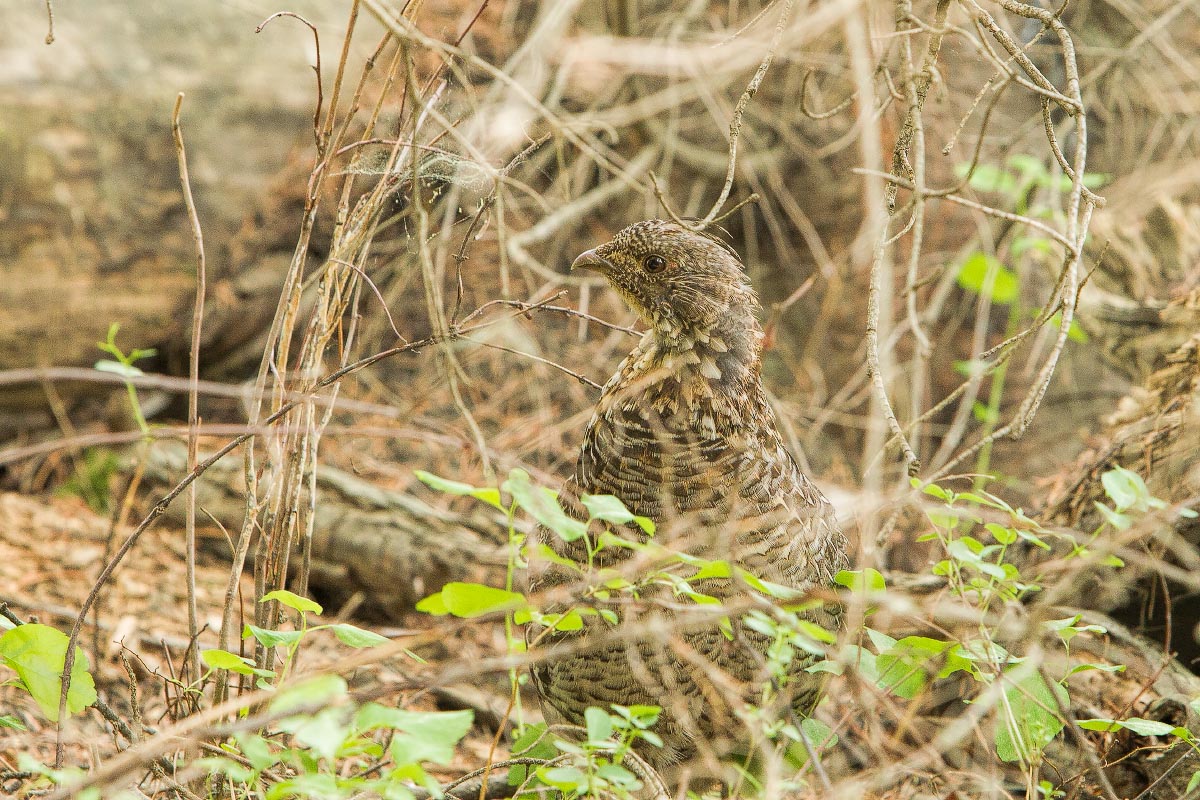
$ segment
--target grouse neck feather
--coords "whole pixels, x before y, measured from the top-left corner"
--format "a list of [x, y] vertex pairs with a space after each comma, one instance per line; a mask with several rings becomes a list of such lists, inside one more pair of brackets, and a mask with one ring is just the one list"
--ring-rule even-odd
[[606, 410], [641, 408], [663, 418], [681, 417], [704, 428], [717, 427], [728, 431], [743, 427], [756, 409], [745, 407], [748, 398], [754, 406], [761, 402], [760, 365], [763, 333], [751, 306], [732, 310], [711, 327], [682, 329], [659, 325], [647, 332], [638, 346], [627, 358], [605, 388], [597, 413], [603, 416]]

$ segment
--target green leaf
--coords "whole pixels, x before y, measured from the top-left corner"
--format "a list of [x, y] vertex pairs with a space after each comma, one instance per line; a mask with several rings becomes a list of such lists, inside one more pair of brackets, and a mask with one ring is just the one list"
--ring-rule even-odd
[[359, 707], [355, 714], [353, 728], [357, 734], [363, 734], [375, 730], [397, 728], [406, 720], [405, 711], [375, 702], [366, 702]]
[[1200, 785], [1200, 770], [1193, 773], [1186, 787], [1184, 794], [1186, 796], [1190, 796], [1193, 791]]
[[1103, 634], [1108, 632], [1103, 626], [1092, 624], [1079, 625], [1082, 615], [1075, 615], [1071, 617], [1047, 621], [1043, 623], [1049, 630], [1057, 632], [1064, 644], [1068, 644], [1076, 636], [1083, 632]]
[[[1013, 513], [1011, 506], [1000, 498], [987, 492], [976, 493], [967, 491], [958, 495], [959, 500], [967, 500], [981, 505], [995, 508]], [[990, 479], [994, 476], [984, 476]]]
[[281, 730], [291, 733], [296, 743], [308, 748], [312, 754], [329, 762], [333, 762], [344, 744], [351, 738], [351, 732], [346, 720], [348, 709], [337, 707], [330, 707], [280, 720], [276, 723]]
[[881, 653], [896, 645], [897, 640], [878, 630], [866, 626], [865, 630], [877, 652]]
[[289, 647], [298, 642], [304, 635], [304, 631], [277, 631], [260, 628], [251, 624], [246, 623], [243, 630], [242, 638], [253, 638], [265, 647], [284, 646]]
[[[63, 669], [70, 637], [55, 628], [37, 623], [28, 623], [9, 630], [0, 636], [0, 659], [16, 672], [22, 684], [38, 704], [41, 711], [50, 722], [58, 722]], [[83, 650], [77, 646], [66, 703], [67, 715], [72, 715], [93, 704], [97, 698], [94, 681], [88, 670], [89, 660]]]
[[548, 727], [545, 723], [535, 723], [526, 726], [519, 733], [512, 745], [511, 751], [514, 756], [521, 756], [535, 758], [549, 758], [557, 753], [549, 742]]
[[586, 524], [567, 515], [558, 503], [556, 494], [547, 488], [534, 485], [525, 470], [513, 469], [501, 488], [511, 494], [519, 506], [527, 511], [535, 520], [567, 542], [575, 541], [585, 536], [588, 528]]
[[1038, 672], [1018, 667], [1024, 674], [1017, 682], [1007, 681], [1004, 690], [1004, 700], [1000, 706], [1000, 719], [995, 730], [995, 743], [998, 757], [1005, 762], [1037, 763], [1045, 747], [1062, 730], [1064, 723], [1057, 712], [1060, 702], [1065, 705], [1069, 700], [1066, 690], [1057, 683], [1049, 684]]
[[310, 773], [303, 773], [284, 779], [272, 785], [264, 795], [265, 800], [289, 800], [293, 798], [336, 798], [345, 796], [344, 792], [339, 790], [336, 776], [329, 773], [315, 771]]
[[1014, 529], [1022, 540], [1029, 542], [1045, 550], [1049, 550], [1051, 549], [1050, 545], [1033, 533], [1022, 528]]
[[[831, 644], [836, 642], [836, 635], [818, 624], [801, 618], [792, 620], [794, 625], [801, 638], [797, 639], [793, 638], [793, 644], [803, 646], [803, 638], [808, 638], [820, 642]], [[823, 655], [823, 648], [815, 648], [805, 647], [812, 652]]]
[[800, 722], [800, 727], [815, 750], [822, 751], [836, 745], [838, 741], [838, 736], [828, 725], [814, 717], [805, 717]]
[[684, 581], [681, 581], [674, 589], [677, 595], [685, 597], [698, 605], [720, 606], [722, 601], [714, 596], [695, 591]]
[[1150, 493], [1143, 479], [1136, 473], [1122, 467], [1117, 466], [1101, 475], [1101, 481], [1107, 495], [1113, 502], [1118, 513], [1132, 508], [1144, 512], [1148, 507], [1147, 501], [1150, 497]]
[[386, 637], [372, 631], [362, 629], [346, 623], [340, 623], [329, 626], [340, 641], [353, 648], [368, 648], [389, 642]]
[[941, 671], [943, 666], [940, 656], [952, 643], [919, 636], [909, 636], [897, 641], [877, 656], [876, 667], [878, 672], [877, 685], [905, 699], [912, 699], [924, 688], [930, 676]]
[[1011, 528], [994, 523], [986, 523], [985, 528], [998, 542], [1005, 545], [1009, 545], [1016, 541], [1019, 535], [1017, 531]]
[[612, 735], [613, 725], [608, 713], [598, 707], [588, 707], [585, 711], [585, 719], [587, 734], [587, 738], [590, 743], [598, 743], [608, 739]]
[[980, 401], [976, 400], [972, 406], [972, 413], [976, 421], [986, 424], [994, 423], [999, 419], [999, 415], [998, 411], [991, 408], [987, 405]]
[[[1069, 340], [1084, 343], [1088, 342], [1088, 336], [1076, 319], [1072, 319], [1067, 334]], [[1060, 329], [1062, 325], [1061, 316], [1061, 312], [1057, 312], [1051, 317], [1050, 322]]]
[[989, 296], [994, 304], [1009, 305], [1017, 299], [1019, 291], [1019, 281], [1015, 273], [993, 257], [980, 252], [970, 254], [959, 268], [957, 275], [957, 282], [962, 288], [982, 296]]
[[275, 673], [270, 670], [258, 669], [253, 666], [254, 662], [250, 659], [244, 658], [233, 653], [218, 649], [201, 650], [200, 656], [206, 665], [214, 669], [222, 669], [239, 674], [254, 675], [265, 678], [274, 677]]
[[447, 612], [454, 616], [462, 618], [473, 618], [495, 612], [513, 610], [527, 607], [527, 602], [523, 594], [475, 583], [459, 582], [452, 582], [445, 585], [440, 594]]
[[711, 560], [697, 559], [693, 561], [689, 558], [688, 563], [693, 564], [698, 567], [697, 572], [689, 577], [688, 580], [699, 580], [712, 578], [719, 579], [729, 578], [732, 574], [732, 568], [729, 562], [724, 560]]
[[956, 652], [966, 659], [1000, 665], [1020, 663], [1025, 659], [1011, 655], [1003, 646], [993, 642], [978, 639], [962, 643], [958, 648]]
[[583, 622], [581, 614], [576, 610], [571, 610], [564, 614], [555, 613], [541, 614], [538, 621], [544, 625], [558, 631], [574, 631], [583, 629]]
[[[511, 752], [514, 757], [534, 758], [548, 760], [557, 756], [558, 752], [551, 743], [552, 737], [547, 734], [547, 726], [543, 723], [526, 725], [513, 743]], [[528, 777], [530, 769], [529, 765], [515, 765], [509, 768], [507, 782], [509, 786], [517, 786], [524, 782]]]
[[871, 568], [853, 571], [841, 570], [834, 578], [835, 584], [843, 586], [855, 592], [882, 592], [886, 590], [886, 582], [884, 577], [878, 570]]
[[583, 505], [588, 511], [591, 518], [618, 524], [625, 524], [631, 522], [635, 515], [629, 511], [621, 500], [613, 495], [593, 495], [583, 494], [580, 499]]
[[953, 499], [952, 494], [945, 489], [933, 483], [921, 487], [920, 479], [914, 477], [910, 479], [910, 484], [915, 488], [920, 488], [923, 493], [930, 495], [949, 502]]
[[932, 509], [926, 509], [926, 514], [932, 524], [939, 529], [948, 530], [952, 530], [956, 528], [961, 518], [953, 509]]
[[960, 671], [966, 672], [978, 679], [978, 672], [974, 664], [963, 655], [960, 647], [956, 646], [943, 652], [944, 664], [935, 677], [940, 679], [948, 677]]
[[564, 766], [562, 767], [540, 768], [537, 773], [539, 778], [547, 784], [562, 791], [577, 791], [586, 790], [588, 783], [587, 776], [578, 767]]
[[[1016, 178], [1013, 174], [1002, 168], [988, 163], [976, 164], [969, 181], [969, 187], [982, 192], [994, 192], [1009, 195], [1014, 194], [1018, 187]], [[965, 177], [970, 166], [969, 164], [959, 164], [955, 171], [960, 177]]]
[[620, 717], [626, 720], [639, 729], [645, 730], [656, 723], [661, 713], [661, 707], [654, 705], [636, 704], [629, 706], [624, 706], [617, 704], [613, 704], [612, 709]]
[[413, 472], [417, 478], [434, 490], [457, 496], [470, 496], [480, 500], [502, 511], [507, 511], [501, 502], [500, 493], [498, 489], [491, 487], [478, 487], [465, 483], [444, 478], [422, 470], [417, 470]]
[[127, 364], [117, 361], [104, 359], [95, 362], [94, 367], [97, 371], [112, 373], [128, 378], [141, 376], [145, 374], [142, 370], [131, 364]]
[[1103, 665], [1091, 663], [1085, 663], [1074, 666], [1068, 673], [1068, 676], [1083, 672], [1095, 670], [1110, 673], [1124, 672], [1127, 666], [1122, 664], [1107, 665]]
[[396, 730], [391, 749], [392, 756], [398, 765], [423, 762], [433, 762], [439, 764], [448, 764], [452, 760], [455, 746], [469, 731], [473, 722], [473, 712], [468, 710], [448, 712], [422, 712], [398, 710], [392, 717], [392, 727]]
[[1108, 718], [1091, 718], [1078, 720], [1077, 725], [1083, 729], [1104, 732], [1112, 732], [1118, 730], [1121, 726], [1119, 721]]
[[1140, 718], [1130, 718], [1120, 722], [1121, 727], [1143, 736], [1163, 736], [1175, 733], [1176, 726], [1164, 722]]
[[1041, 253], [1048, 253], [1052, 251], [1053, 247], [1053, 242], [1049, 238], [1042, 236], [1019, 236], [1014, 239], [1010, 248], [1010, 253], [1013, 258], [1016, 258], [1028, 251], [1033, 251]]
[[314, 601], [285, 590], [275, 590], [263, 596], [260, 602], [278, 601], [282, 605], [301, 612], [308, 612], [318, 616], [323, 612], [322, 606]]
[[[241, 732], [233, 734], [233, 739], [236, 744], [236, 752], [240, 752], [250, 763], [254, 769], [260, 771], [270, 768], [280, 760], [273, 752], [270, 744], [264, 737], [251, 733]], [[223, 749], [232, 750], [229, 745], [222, 745]]]
[[1118, 530], [1126, 530], [1132, 523], [1131, 517], [1120, 513], [1097, 501], [1093, 501], [1095, 507], [1112, 527]]
[[635, 789], [641, 787], [641, 783], [634, 774], [627, 769], [617, 764], [606, 764], [602, 763], [595, 769], [598, 776], [612, 784], [627, 789]]
[[447, 607], [441, 591], [420, 600], [415, 606], [416, 610], [435, 616], [443, 616], [450, 613]]
[[0, 728], [3, 728], [19, 730], [28, 730], [27, 726], [19, 719], [12, 715], [4, 714], [0, 716]]
[[[804, 596], [805, 592], [796, 588], [765, 580], [742, 568], [736, 566], [734, 569], [738, 577], [743, 580], [752, 588], [770, 597], [786, 600]], [[715, 564], [724, 564], [728, 562], [709, 562]]]

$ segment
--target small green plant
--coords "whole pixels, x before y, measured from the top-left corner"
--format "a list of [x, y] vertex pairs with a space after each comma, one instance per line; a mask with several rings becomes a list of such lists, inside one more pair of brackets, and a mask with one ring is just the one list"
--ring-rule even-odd
[[[656, 541], [654, 521], [631, 513], [616, 496], [584, 495], [580, 498], [589, 520], [577, 520], [564, 512], [554, 491], [534, 484], [523, 470], [513, 469], [499, 489], [475, 486], [419, 471], [415, 475], [430, 487], [451, 495], [473, 497], [505, 513], [509, 524], [509, 557], [505, 588], [454, 581], [420, 602], [416, 608], [431, 614], [470, 618], [503, 614], [509, 652], [521, 652], [526, 644], [513, 633], [515, 625], [531, 623], [546, 632], [581, 630], [589, 619], [601, 625], [617, 626], [619, 600], [639, 598], [666, 590], [673, 598], [701, 606], [720, 607], [721, 599], [695, 589], [698, 580], [729, 579], [771, 601], [764, 609], [747, 612], [739, 622], [750, 630], [768, 637], [767, 658], [771, 679], [764, 683], [759, 703], [744, 709], [743, 720], [769, 740], [829, 747], [837, 738], [817, 720], [804, 720], [799, 727], [766, 713], [790, 679], [789, 668], [797, 652], [817, 654], [822, 660], [835, 636], [803, 616], [813, 606], [795, 590], [765, 581], [726, 560], [702, 558], [673, 550]], [[634, 775], [619, 764], [636, 740], [655, 746], [661, 744], [650, 728], [660, 711], [656, 706], [588, 710], [587, 737], [582, 744], [545, 736], [536, 726], [525, 726], [516, 705], [520, 733], [513, 753], [529, 748], [551, 761], [545, 770], [521, 771], [514, 781], [529, 780], [560, 789], [569, 796], [590, 797], [633, 791]], [[531, 547], [537, 555], [585, 579], [586, 586], [576, 603], [565, 609], [548, 611], [537, 608], [526, 595], [514, 590], [514, 573], [528, 566]], [[584, 564], [564, 558], [545, 542], [529, 542], [515, 523], [520, 510], [561, 540], [582, 547]], [[597, 568], [598, 556], [611, 547], [640, 553], [650, 567], [634, 577], [610, 568]], [[723, 615], [716, 623], [727, 638], [734, 639], [734, 621]], [[521, 675], [510, 673], [514, 699]]]
[[[1020, 271], [1014, 267], [1020, 260], [1037, 261], [1050, 266], [1057, 246], [1049, 237], [1033, 232], [1016, 234], [1003, 253], [993, 254], [979, 250], [971, 252], [955, 267], [957, 283], [962, 289], [987, 299], [994, 305], [1008, 308], [1005, 339], [1015, 336], [1022, 323], [1030, 321], [1040, 313], [1038, 309], [1026, 307], [1021, 301]], [[1061, 218], [1062, 212], [1046, 202], [1049, 193], [1069, 191], [1072, 182], [1067, 176], [1050, 171], [1042, 161], [1027, 155], [1012, 155], [1004, 167], [978, 163], [969, 174], [969, 185], [977, 191], [1001, 195], [1018, 215], [1037, 218]], [[974, 402], [972, 411], [985, 436], [989, 435], [1000, 423], [1000, 409], [1009, 361], [1003, 360], [993, 368], [987, 400]], [[979, 450], [974, 471], [982, 476], [989, 472], [991, 445], [987, 443]], [[974, 376], [984, 366], [976, 362], [958, 362], [955, 367], [966, 377]], [[1087, 342], [1086, 332], [1073, 319], [1067, 332], [1071, 341]], [[1084, 175], [1083, 184], [1089, 188], [1096, 188], [1107, 182], [1109, 176], [1089, 173]], [[967, 177], [971, 164], [961, 164], [958, 168], [959, 177]], [[1049, 319], [1052, 324], [1061, 328], [1061, 312], [1057, 312]], [[974, 489], [982, 489], [983, 483], [977, 480]]]
[[662, 747], [662, 741], [650, 728], [658, 719], [660, 709], [652, 706], [614, 706], [612, 713], [596, 708], [588, 708], [585, 713], [586, 722], [584, 739], [578, 743], [559, 738], [553, 739], [553, 746], [566, 756], [564, 764], [540, 766], [536, 772], [537, 783], [559, 789], [566, 798], [604, 796], [629, 797], [644, 786], [642, 781], [622, 763], [636, 741], [643, 740], [654, 746]]
[[242, 635], [266, 647], [283, 649], [282, 665], [278, 671], [257, 668], [252, 660], [221, 649], [202, 650], [201, 657], [210, 669], [201, 682], [216, 669], [256, 677], [256, 687], [275, 691], [264, 712], [273, 718], [272, 729], [236, 733], [220, 745], [229, 757], [215, 755], [191, 763], [209, 771], [212, 780], [222, 779], [231, 790], [272, 800], [303, 797], [342, 798], [369, 796], [407, 800], [414, 797], [411, 787], [414, 783], [439, 796], [440, 788], [424, 769], [425, 763], [448, 764], [456, 747], [473, 723], [471, 711], [439, 712], [411, 711], [352, 699], [341, 676], [324, 675], [288, 683], [302, 641], [317, 631], [328, 630], [349, 647], [366, 648], [387, 642], [385, 637], [346, 623], [311, 625], [309, 619], [323, 614], [320, 604], [283, 589], [265, 594], [260, 602], [276, 602], [297, 612], [299, 627], [293, 630], [270, 630], [247, 624]]
[[238, 674], [257, 676], [257, 688], [270, 688], [286, 679], [290, 673], [299, 647], [305, 637], [318, 630], [330, 630], [345, 644], [354, 648], [367, 648], [388, 642], [384, 636], [346, 623], [339, 623], [309, 626], [308, 615], [319, 616], [323, 613], [322, 607], [314, 601], [285, 590], [278, 590], [267, 593], [259, 601], [264, 603], [275, 601], [299, 613], [300, 628], [295, 630], [272, 630], [246, 624], [243, 630], [243, 639], [252, 638], [267, 648], [280, 647], [284, 649], [284, 662], [279, 672], [255, 667], [253, 661], [234, 653], [218, 649], [201, 650], [201, 658], [210, 669], [197, 683], [203, 684], [213, 670], [222, 669]]
[[[1003, 604], [1018, 603], [1041, 590], [1042, 575], [1023, 575], [1009, 557], [1016, 544], [1051, 550], [1053, 541], [1060, 549], [1062, 559], [1085, 559], [1105, 568], [1120, 569], [1124, 563], [1112, 553], [1097, 552], [1096, 543], [1107, 529], [1129, 527], [1135, 516], [1167, 505], [1152, 496], [1137, 474], [1118, 466], [1101, 477], [1111, 505], [1097, 503], [1105, 521], [1084, 540], [1050, 531], [994, 495], [983, 491], [955, 492], [945, 487], [913, 481], [913, 485], [940, 502], [926, 511], [932, 529], [918, 540], [938, 542], [943, 556], [931, 569], [946, 580], [949, 592], [974, 609], [980, 622], [957, 640], [912, 635], [898, 640], [868, 626], [864, 631], [870, 646], [849, 645], [838, 663], [817, 666], [838, 671], [842, 664], [855, 664], [860, 674], [897, 696], [911, 700], [935, 680], [962, 673], [979, 685], [981, 694], [995, 700], [994, 747], [1000, 761], [1020, 764], [1026, 771], [1028, 796], [1055, 797], [1056, 788], [1039, 776], [1046, 749], [1067, 724], [1061, 709], [1069, 707], [1069, 677], [1088, 670], [1124, 671], [1122, 664], [1074, 663], [1060, 675], [1048, 675], [1041, 665], [1003, 647], [983, 620]], [[1078, 636], [1107, 633], [1102, 626], [1084, 623], [1080, 615], [1041, 622], [1042, 630], [1055, 634], [1070, 665], [1071, 641]], [[1087, 720], [1084, 728], [1113, 731], [1114, 726], [1145, 735], [1172, 735], [1194, 747], [1196, 743], [1184, 730], [1138, 719], [1125, 721]], [[872, 570], [840, 573], [837, 583], [865, 595], [867, 619], [873, 612], [872, 600], [887, 591], [883, 576]], [[1195, 517], [1194, 511], [1182, 509], [1181, 516]], [[985, 521], [979, 510], [986, 509], [992, 520]]]
[[346, 798], [374, 796], [397, 800], [412, 800], [411, 784], [423, 785], [428, 792], [440, 797], [438, 783], [423, 769], [425, 763], [448, 764], [457, 745], [473, 724], [471, 711], [437, 712], [409, 711], [371, 702], [359, 703], [350, 696], [345, 680], [338, 676], [323, 675], [281, 689], [265, 710], [275, 718], [274, 733], [288, 734], [284, 738], [266, 731], [236, 733], [220, 745], [231, 757], [213, 756], [194, 761], [191, 765], [207, 770], [212, 781], [220, 775], [232, 791], [257, 795], [266, 784], [265, 798]]
[[59, 489], [60, 494], [78, 496], [97, 514], [107, 515], [111, 507], [111, 480], [120, 466], [120, 460], [114, 451], [103, 448], [87, 448], [82, 455], [82, 462], [77, 465], [75, 472]]
[[114, 322], [109, 327], [106, 340], [96, 344], [98, 348], [112, 356], [112, 359], [103, 359], [95, 363], [94, 368], [100, 371], [110, 372], [124, 377], [131, 410], [140, 431], [145, 435], [149, 435], [149, 426], [144, 416], [136, 388], [129, 378], [145, 374], [134, 364], [138, 361], [154, 356], [156, 352], [153, 348], [146, 349], [136, 348], [127, 353], [120, 348], [115, 341], [119, 328], [119, 323]]
[[[1151, 737], [1171, 737], [1191, 748], [1195, 756], [1200, 756], [1200, 739], [1186, 727], [1173, 725], [1160, 721], [1135, 717], [1122, 720], [1104, 718], [1082, 719], [1077, 722], [1082, 729], [1109, 733], [1124, 730], [1138, 736]], [[1182, 796], [1190, 796], [1192, 792], [1200, 786], [1200, 767], [1193, 771]], [[1191, 701], [1190, 705], [1194, 713], [1200, 714], [1200, 697]]]
[[[998, 194], [1011, 201], [1015, 212], [1022, 215], [1038, 217], [1051, 217], [1054, 212], [1043, 205], [1039, 205], [1037, 195], [1048, 191], [1069, 192], [1072, 187], [1071, 177], [1051, 170], [1042, 159], [1026, 154], [1018, 153], [1010, 156], [1003, 167], [988, 163], [977, 163], [972, 171], [970, 164], [965, 163], [957, 165], [956, 172], [960, 178], [970, 175], [969, 186], [977, 191]], [[1098, 173], [1085, 173], [1082, 182], [1087, 189], [1098, 189], [1110, 181], [1112, 176]]]

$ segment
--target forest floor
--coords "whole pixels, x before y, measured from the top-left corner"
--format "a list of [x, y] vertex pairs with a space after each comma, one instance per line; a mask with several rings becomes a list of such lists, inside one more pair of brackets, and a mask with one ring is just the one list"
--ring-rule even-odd
[[[135, 719], [126, 662], [136, 677], [136, 700], [146, 732], [168, 722], [179, 701], [176, 677], [188, 645], [187, 580], [183, 530], [161, 523], [147, 530], [102, 592], [79, 637], [102, 698], [127, 722]], [[41, 622], [68, 632], [111, 552], [121, 544], [121, 538], [111, 536], [111, 523], [75, 496], [30, 497], [4, 492], [0, 500], [0, 602], [24, 622]], [[0, 727], [0, 771], [20, 771], [19, 755], [47, 764], [54, 764], [57, 736], [56, 725], [47, 721], [30, 694], [10, 682], [0, 686], [0, 713], [15, 716], [28, 730]], [[93, 769], [124, 746], [97, 712], [73, 715], [63, 727], [64, 765]], [[196, 592], [201, 648], [215, 647], [229, 567], [202, 553], [196, 567]], [[493, 718], [504, 712], [500, 700], [490, 706], [482, 692], [464, 689], [420, 697], [397, 690], [389, 701], [412, 709], [454, 708], [475, 704], [478, 717]], [[428, 660], [477, 658], [497, 645], [479, 638], [492, 635], [492, 628], [464, 626], [419, 654]], [[459, 775], [484, 763], [493, 746], [494, 732], [477, 726], [457, 750], [454, 762], [430, 773], [441, 779]], [[347, 647], [327, 633], [307, 637], [300, 652], [299, 669], [315, 673], [346, 655]], [[398, 685], [404, 679], [404, 662], [386, 659], [344, 676], [354, 690]], [[388, 627], [355, 622], [388, 637], [431, 625], [429, 616], [416, 612]], [[253, 577], [246, 573], [240, 586], [243, 619], [252, 619]], [[337, 621], [338, 609], [328, 609], [320, 621]]]

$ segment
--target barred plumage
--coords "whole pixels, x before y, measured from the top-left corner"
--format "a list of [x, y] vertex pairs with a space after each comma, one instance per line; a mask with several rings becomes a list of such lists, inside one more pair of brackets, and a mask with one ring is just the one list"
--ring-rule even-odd
[[[782, 440], [759, 378], [763, 332], [756, 317], [761, 309], [736, 254], [719, 240], [666, 221], [650, 220], [624, 229], [609, 243], [581, 255], [572, 266], [600, 271], [650, 327], [605, 387], [588, 427], [574, 474], [559, 494], [567, 512], [585, 519], [578, 494], [616, 494], [633, 513], [649, 517], [660, 526], [660, 537], [677, 548], [711, 559], [727, 559], [763, 579], [801, 590], [828, 586], [846, 563], [846, 542], [823, 495], [798, 468]], [[640, 751], [658, 768], [693, 757], [701, 740], [719, 755], [746, 743], [727, 701], [729, 678], [737, 684], [741, 699], [756, 703], [763, 678], [767, 638], [736, 623], [732, 642], [711, 624], [678, 631], [675, 646], [649, 637], [594, 646], [538, 664], [532, 673], [548, 719], [581, 724], [587, 706], [650, 704], [665, 707], [656, 729], [665, 745]], [[809, 714], [823, 687], [820, 678], [803, 670], [817, 659], [798, 653], [789, 668], [788, 700], [796, 713]], [[715, 578], [698, 581], [695, 590], [731, 602], [745, 592], [737, 581]], [[586, 564], [585, 545], [543, 536], [559, 554]], [[840, 609], [828, 606], [808, 612], [809, 618], [830, 628], [840, 623]], [[581, 632], [553, 633], [540, 641], [576, 642], [603, 627], [592, 625]], [[551, 565], [541, 580], [544, 585], [570, 581], [570, 571]], [[593, 566], [613, 565], [628, 554], [622, 548], [607, 548]]]

